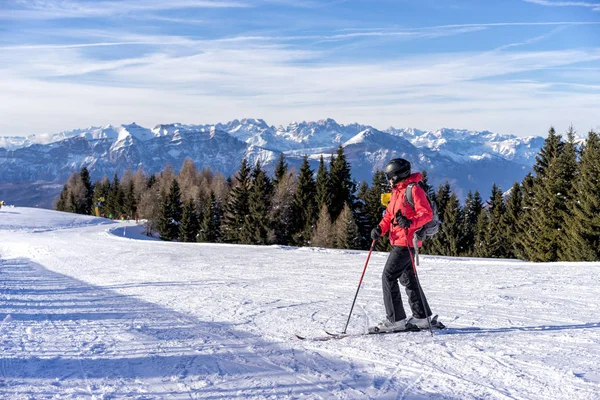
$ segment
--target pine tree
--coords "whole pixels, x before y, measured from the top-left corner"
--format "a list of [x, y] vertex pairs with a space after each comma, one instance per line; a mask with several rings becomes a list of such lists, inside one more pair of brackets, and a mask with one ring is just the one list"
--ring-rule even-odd
[[157, 217], [156, 226], [160, 239], [166, 241], [170, 241], [176, 239], [177, 230], [177, 226], [169, 215], [169, 211], [168, 196], [163, 192], [160, 197], [161, 201]]
[[506, 202], [506, 209], [504, 214], [502, 217], [502, 233], [503, 231], [506, 245], [506, 257], [511, 258], [518, 258], [521, 253], [519, 246], [519, 237], [521, 234], [520, 225], [520, 221], [523, 211], [522, 205], [523, 197], [521, 186], [518, 182], [515, 182], [512, 187]]
[[520, 226], [522, 234], [519, 240], [523, 258], [527, 260], [540, 261], [548, 261], [556, 257], [558, 247], [556, 227], [551, 227], [558, 219], [559, 210], [555, 209], [556, 205], [557, 173], [556, 165], [564, 144], [560, 135], [557, 135], [552, 126], [542, 148], [536, 157], [536, 163], [533, 167], [535, 175], [527, 176], [523, 182], [523, 213]]
[[563, 180], [564, 173], [561, 155], [564, 147], [560, 135], [556, 135], [551, 132], [537, 158], [534, 168], [537, 174], [534, 183], [534, 206], [531, 221], [534, 233], [530, 238], [531, 240], [530, 246], [532, 250], [532, 261], [556, 261], [558, 257], [558, 252], [563, 235], [561, 230], [564, 224], [563, 219], [566, 212], [565, 187], [571, 185]]
[[68, 195], [68, 200], [67, 205], [68, 203], [68, 207], [67, 211], [73, 213], [77, 213], [78, 210], [77, 205], [77, 201], [74, 194], [72, 190], [69, 190]]
[[492, 189], [492, 193], [489, 202], [488, 216], [489, 216], [485, 234], [485, 239], [488, 249], [488, 257], [499, 258], [506, 258], [507, 254], [506, 245], [504, 235], [503, 217], [505, 213], [505, 206], [502, 193], [501, 188], [494, 183]]
[[311, 246], [317, 247], [332, 248], [334, 244], [334, 238], [333, 225], [330, 218], [330, 214], [328, 210], [326, 205], [322, 205], [316, 227], [311, 239]]
[[164, 197], [160, 213], [158, 230], [161, 240], [174, 240], [178, 237], [180, 224], [182, 216], [181, 198], [179, 185], [176, 179], [173, 179], [170, 188], [169, 193]]
[[469, 191], [466, 198], [463, 213], [463, 221], [461, 231], [461, 237], [463, 238], [462, 249], [460, 253], [461, 256], [470, 256], [474, 255], [476, 233], [478, 218], [483, 207], [482, 200], [479, 191], [476, 191], [474, 195], [471, 191]]
[[252, 184], [249, 195], [249, 212], [245, 217], [245, 222], [241, 231], [240, 236], [242, 243], [257, 244], [263, 245], [269, 244], [272, 237], [271, 225], [269, 219], [269, 212], [272, 194], [272, 185], [258, 161], [252, 173]]
[[242, 231], [247, 232], [249, 229], [245, 227], [247, 221], [246, 216], [250, 213], [249, 204], [250, 188], [251, 184], [250, 169], [247, 160], [243, 159], [240, 166], [240, 169], [236, 175], [236, 182], [229, 194], [226, 204], [221, 229], [225, 241], [233, 243], [242, 243]]
[[69, 191], [68, 186], [65, 184], [56, 202], [55, 209], [55, 210], [60, 211], [66, 212], [68, 211], [68, 207]]
[[194, 242], [198, 239], [196, 237], [199, 229], [198, 222], [198, 218], [194, 204], [192, 200], [188, 200], [184, 203], [183, 208], [181, 222], [179, 226], [179, 241], [184, 242]]
[[566, 245], [561, 247], [561, 259], [575, 261], [600, 261], [600, 178], [600, 136], [591, 130], [588, 135], [582, 150], [578, 178], [574, 186], [572, 200], [569, 206], [569, 216], [566, 221], [566, 230], [561, 239], [565, 241]]
[[182, 205], [180, 187], [176, 179], [174, 179], [171, 184], [170, 190], [168, 196], [168, 202], [170, 210], [170, 215], [173, 220], [177, 223], [181, 222], [182, 212]]
[[554, 159], [557, 158], [561, 151], [564, 144], [560, 135], [557, 135], [553, 127], [551, 127], [543, 146], [536, 157], [536, 163], [533, 167], [533, 169], [537, 178], [544, 176], [546, 170]]
[[211, 192], [208, 199], [205, 203], [204, 210], [197, 237], [197, 242], [219, 242], [220, 236], [221, 214], [220, 207], [214, 192]]
[[330, 202], [329, 187], [329, 173], [325, 165], [324, 160], [322, 154], [319, 163], [319, 167], [317, 172], [316, 183], [316, 196], [317, 206], [320, 211], [322, 209], [323, 205], [327, 206]]
[[444, 215], [446, 206], [450, 199], [451, 193], [450, 185], [447, 181], [439, 187], [436, 193], [435, 197], [438, 211], [442, 217]]
[[514, 241], [515, 245], [514, 246], [518, 258], [526, 260], [531, 260], [535, 252], [532, 245], [536, 239], [535, 238], [535, 229], [533, 226], [533, 217], [536, 210], [536, 206], [534, 194], [534, 190], [536, 185], [536, 180], [532, 173], [528, 173], [522, 181], [521, 188], [523, 197], [522, 202], [522, 213], [517, 224], [517, 230], [519, 234]]
[[559, 170], [561, 182], [565, 185], [565, 190], [563, 194], [565, 202], [570, 202], [574, 196], [574, 192], [571, 190], [576, 182], [578, 173], [578, 152], [574, 128], [571, 126], [567, 132], [567, 140], [564, 144], [562, 151], [559, 157]]
[[463, 213], [461, 209], [460, 204], [456, 195], [453, 192], [450, 196], [445, 208], [443, 219], [444, 223], [441, 228], [441, 232], [437, 233], [443, 235], [446, 240], [441, 244], [445, 247], [440, 248], [442, 255], [453, 256], [458, 256], [460, 253], [463, 240], [460, 229], [463, 223]]
[[288, 165], [286, 161], [283, 153], [281, 153], [276, 164], [274, 172], [274, 185], [277, 186], [287, 174], [288, 170]]
[[133, 180], [129, 180], [125, 188], [123, 196], [123, 210], [125, 214], [133, 218], [137, 213], [137, 202], [135, 194], [135, 186]]
[[565, 231], [567, 223], [573, 217], [571, 204], [575, 198], [575, 186], [578, 179], [578, 152], [574, 129], [571, 125], [567, 133], [567, 140], [564, 145], [563, 149], [557, 160], [558, 179], [561, 186], [559, 190], [556, 194], [558, 203], [560, 208], [559, 213], [560, 221], [557, 256], [557, 259], [569, 261], [569, 258], [564, 258], [560, 256], [566, 252], [566, 246], [569, 246], [565, 237]]
[[487, 234], [489, 227], [490, 216], [488, 210], [483, 207], [477, 219], [476, 235], [473, 255], [477, 257], [488, 258], [492, 256], [489, 245], [487, 241], [488, 236]]
[[361, 240], [357, 225], [355, 221], [353, 213], [348, 204], [346, 204], [335, 223], [333, 228], [334, 236], [334, 245], [336, 248], [347, 249], [359, 249], [361, 245]]
[[84, 189], [84, 197], [81, 212], [83, 214], [88, 215], [92, 214], [92, 210], [93, 196], [94, 194], [89, 172], [87, 168], [83, 167], [81, 170], [79, 175]]
[[358, 227], [361, 239], [361, 248], [368, 246], [368, 241], [370, 241], [369, 233], [374, 226], [369, 217], [367, 211], [366, 199], [369, 195], [370, 189], [366, 181], [362, 181], [359, 185], [356, 197], [357, 199], [354, 210], [355, 220]]
[[350, 170], [350, 166], [346, 159], [343, 147], [340, 145], [337, 152], [336, 157], [332, 157], [330, 168], [329, 181], [329, 194], [330, 200], [328, 207], [332, 220], [336, 220], [346, 203], [350, 204], [352, 208], [355, 200], [354, 197], [354, 193], [356, 189], [356, 185], [352, 180]]
[[121, 191], [120, 182], [117, 173], [115, 173], [113, 178], [113, 182], [111, 183], [107, 199], [107, 207], [109, 215], [112, 215], [112, 218], [118, 218], [123, 211], [124, 195], [122, 189]]
[[308, 161], [308, 157], [304, 155], [298, 176], [298, 180], [293, 202], [293, 211], [295, 218], [295, 224], [293, 238], [294, 243], [299, 246], [303, 246], [308, 244], [310, 240], [313, 226], [316, 222], [317, 216], [317, 205], [315, 197], [316, 185], [313, 179], [313, 172], [310, 168]]

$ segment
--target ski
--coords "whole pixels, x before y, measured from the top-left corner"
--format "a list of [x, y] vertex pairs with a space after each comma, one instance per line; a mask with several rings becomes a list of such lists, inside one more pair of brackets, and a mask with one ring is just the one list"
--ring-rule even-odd
[[421, 330], [415, 327], [414, 329], [400, 330], [396, 331], [378, 332], [351, 333], [336, 333], [325, 331], [326, 336], [319, 336], [311, 337], [303, 336], [296, 334], [296, 338], [300, 340], [313, 341], [326, 341], [345, 338], [350, 337], [357, 337], [373, 335], [389, 334], [400, 333], [413, 332], [417, 332]]
[[325, 336], [318, 336], [312, 337], [302, 336], [297, 334], [295, 335], [297, 339], [305, 341], [325, 341], [344, 338], [346, 337], [357, 336], [362, 336], [366, 334], [334, 334], [326, 332], [328, 334]]
[[[375, 332], [353, 333], [336, 333], [325, 330], [326, 336], [317, 336], [311, 337], [295, 334], [296, 338], [303, 341], [326, 341], [345, 338], [350, 337], [356, 337], [372, 335], [390, 334], [401, 333], [413, 332], [428, 331], [430, 328], [420, 328], [415, 325], [411, 324], [409, 328], [404, 330], [390, 331]], [[438, 316], [436, 314], [431, 320], [431, 325], [434, 330], [441, 330], [446, 328], [444, 324], [437, 320]]]

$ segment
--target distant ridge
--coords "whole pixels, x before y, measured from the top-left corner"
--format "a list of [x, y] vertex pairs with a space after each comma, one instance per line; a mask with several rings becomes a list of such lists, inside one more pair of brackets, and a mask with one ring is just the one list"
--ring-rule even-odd
[[291, 122], [286, 127], [269, 125], [262, 119], [246, 118], [225, 123], [188, 125], [179, 123], [160, 124], [150, 129], [133, 123], [116, 126], [91, 127], [56, 133], [21, 137], [0, 137], [0, 165], [2, 169], [0, 192], [2, 196], [2, 184], [25, 185], [36, 182], [53, 183], [52, 187], [65, 182], [69, 175], [86, 165], [95, 179], [140, 168], [150, 173], [159, 172], [168, 164], [178, 171], [186, 158], [192, 159], [198, 168], [209, 167], [229, 176], [236, 172], [242, 159], [247, 158], [252, 164], [259, 160], [267, 170], [271, 170], [282, 152], [291, 166], [298, 166], [303, 156], [307, 155], [314, 170], [322, 154], [327, 162], [339, 145], [344, 147], [355, 180], [370, 182], [373, 172], [383, 168], [389, 158], [402, 157], [411, 161], [414, 170], [428, 170], [431, 184], [435, 186], [448, 180], [461, 199], [470, 190], [480, 190], [484, 199], [494, 182], [506, 189], [529, 172], [544, 141], [541, 136], [521, 137], [490, 132], [443, 128], [435, 131], [429, 131], [412, 128], [379, 130], [371, 126], [356, 123], [343, 126], [331, 118], [310, 122]]

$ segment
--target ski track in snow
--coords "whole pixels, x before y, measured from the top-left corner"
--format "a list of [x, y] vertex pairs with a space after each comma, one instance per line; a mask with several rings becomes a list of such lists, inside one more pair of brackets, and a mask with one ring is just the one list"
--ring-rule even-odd
[[[600, 263], [528, 263], [520, 261], [421, 256], [420, 278], [434, 312], [449, 328], [432, 336], [427, 332], [356, 336], [322, 342], [296, 340], [294, 335], [323, 336], [323, 330], [339, 331], [344, 327], [367, 252], [279, 246], [253, 246], [150, 241], [133, 222], [113, 223], [102, 219], [30, 208], [3, 208], [0, 212], [0, 398], [19, 399], [41, 398], [222, 399], [566, 399], [600, 399]], [[380, 277], [387, 253], [373, 253], [347, 332], [357, 334], [383, 318]]]

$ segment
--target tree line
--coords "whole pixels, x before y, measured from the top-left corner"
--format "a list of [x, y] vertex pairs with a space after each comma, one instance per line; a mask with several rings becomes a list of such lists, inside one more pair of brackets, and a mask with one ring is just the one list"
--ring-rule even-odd
[[[70, 176], [56, 202], [56, 210], [87, 214], [99, 213], [107, 217], [117, 218], [122, 215], [145, 220], [145, 230], [148, 235], [156, 234], [163, 240], [210, 242], [266, 245], [272, 244], [350, 249], [363, 249], [370, 245], [370, 230], [380, 222], [384, 208], [380, 202], [380, 195], [390, 190], [382, 171], [376, 171], [370, 185], [366, 182], [357, 183], [351, 178], [350, 168], [341, 145], [326, 163], [322, 155], [316, 172], [312, 170], [305, 155], [298, 171], [289, 167], [283, 155], [278, 159], [273, 176], [269, 176], [259, 162], [252, 166], [244, 158], [235, 176], [228, 178], [207, 168], [198, 171], [191, 160], [186, 160], [178, 174], [169, 165], [161, 173], [148, 175], [140, 169], [134, 174], [129, 170], [120, 178], [115, 174], [111, 182], [107, 177], [92, 184], [86, 167]], [[531, 172], [520, 182], [515, 182], [506, 195], [496, 183], [492, 185], [490, 197], [484, 200], [478, 191], [468, 193], [462, 205], [447, 181], [435, 190], [427, 183], [427, 173], [423, 171], [423, 179], [429, 198], [436, 202], [442, 225], [440, 232], [424, 244], [423, 253], [438, 255], [521, 259], [535, 261], [600, 261], [600, 137], [592, 130], [583, 143], [577, 144], [572, 127], [564, 138], [551, 128]], [[384, 239], [377, 243], [377, 250], [389, 250], [390, 242]]]

